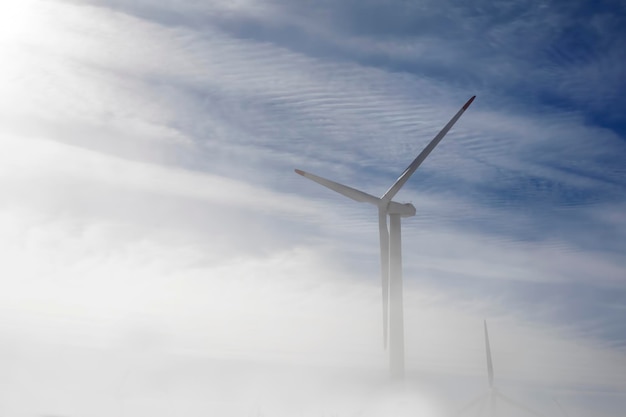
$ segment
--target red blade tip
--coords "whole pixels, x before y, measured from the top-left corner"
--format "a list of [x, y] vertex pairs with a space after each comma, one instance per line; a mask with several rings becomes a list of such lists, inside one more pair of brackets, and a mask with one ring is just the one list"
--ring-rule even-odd
[[298, 174], [302, 176], [304, 176], [304, 171], [297, 169], [293, 170]]

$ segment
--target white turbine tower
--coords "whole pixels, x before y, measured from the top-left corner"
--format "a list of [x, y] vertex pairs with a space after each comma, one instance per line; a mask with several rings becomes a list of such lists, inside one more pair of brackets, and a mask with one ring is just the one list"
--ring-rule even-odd
[[524, 415], [532, 415], [542, 417], [542, 415], [534, 411], [525, 405], [510, 398], [499, 391], [494, 385], [494, 372], [486, 320], [484, 322], [484, 332], [486, 352], [488, 381], [489, 385], [489, 390], [478, 397], [469, 403], [458, 412], [457, 415], [463, 415], [471, 409], [478, 411], [477, 415], [481, 415], [486, 404], [488, 408], [488, 415], [491, 417], [496, 417], [496, 408], [498, 401], [504, 402], [517, 409], [522, 411]]
[[[377, 206], [379, 215], [380, 252], [382, 288], [383, 326], [383, 337], [385, 349], [389, 345], [389, 364], [391, 377], [395, 379], [402, 379], [404, 375], [404, 341], [402, 277], [401, 240], [401, 217], [410, 217], [416, 214], [416, 208], [411, 203], [403, 204], [391, 200], [452, 127], [474, 100], [473, 95], [405, 170], [391, 187], [379, 198], [364, 192], [306, 172], [296, 169], [295, 172], [345, 196], [359, 202], [365, 202]], [[389, 215], [389, 229], [386, 223]]]

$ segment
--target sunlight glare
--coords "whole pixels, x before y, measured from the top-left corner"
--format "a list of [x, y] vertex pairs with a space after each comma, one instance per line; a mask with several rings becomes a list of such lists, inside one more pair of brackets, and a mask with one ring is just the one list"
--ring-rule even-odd
[[0, 43], [12, 43], [33, 37], [41, 26], [41, 16], [37, 9], [38, 4], [36, 0], [8, 0], [1, 3], [0, 8]]

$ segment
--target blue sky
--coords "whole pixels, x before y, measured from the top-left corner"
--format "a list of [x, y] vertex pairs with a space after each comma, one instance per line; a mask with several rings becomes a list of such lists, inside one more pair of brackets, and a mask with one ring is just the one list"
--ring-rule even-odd
[[[626, 119], [626, 11], [622, 2], [504, 2], [248, 1], [177, 2], [28, 0], [3, 3], [0, 80], [0, 244], [6, 260], [0, 268], [0, 321], [5, 331], [4, 364], [28, 371], [7, 374], [1, 381], [14, 395], [0, 405], [13, 414], [108, 415], [119, 412], [118, 387], [131, 387], [124, 407], [141, 415], [189, 403], [189, 413], [226, 412], [217, 401], [208, 409], [199, 397], [147, 383], [152, 373], [175, 376], [188, 393], [204, 378], [186, 370], [196, 358], [202, 369], [247, 361], [352, 366], [365, 372], [385, 371], [385, 356], [380, 345], [377, 220], [373, 208], [348, 201], [292, 173], [295, 167], [380, 195], [471, 95], [478, 95], [473, 104], [395, 199], [415, 204], [418, 216], [403, 221], [407, 363], [413, 375], [434, 375], [431, 388], [452, 408], [479, 393], [484, 379], [482, 318], [490, 321], [497, 381], [545, 410], [552, 394], [571, 415], [618, 415], [624, 406], [626, 357]], [[259, 402], [257, 386], [226, 394], [249, 408], [226, 408], [232, 416], [273, 407]], [[85, 365], [94, 369], [100, 390], [83, 387], [85, 401], [75, 401], [70, 394]], [[50, 392], [56, 362], [68, 365], [68, 375]], [[67, 348], [85, 360], [78, 366], [65, 359]], [[104, 401], [108, 406], [94, 412], [89, 401]], [[284, 403], [274, 414], [294, 412]], [[265, 372], [256, 370], [252, 380], [263, 380]], [[310, 414], [322, 415], [317, 402]]]

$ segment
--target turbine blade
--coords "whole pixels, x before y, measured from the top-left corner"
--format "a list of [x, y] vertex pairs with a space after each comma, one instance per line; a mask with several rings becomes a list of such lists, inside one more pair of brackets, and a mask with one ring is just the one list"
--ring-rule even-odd
[[480, 402], [476, 415], [480, 417], [481, 416], [482, 416], [483, 409], [485, 408], [485, 404], [487, 403], [487, 399], [485, 398]]
[[408, 180], [415, 171], [422, 163], [448, 132], [474, 100], [476, 96], [472, 96], [465, 104], [434, 138], [405, 170], [392, 186], [385, 193], [382, 197], [382, 200], [387, 201], [391, 201], [395, 195]]
[[488, 379], [490, 388], [493, 388], [494, 374], [492, 360], [490, 347], [487, 327], [486, 320], [484, 320], [484, 327], [485, 341], [486, 349], [487, 363]]
[[543, 415], [531, 409], [525, 405], [510, 398], [506, 396], [500, 392], [496, 390], [495, 395], [510, 405], [523, 411], [530, 414], [540, 417], [544, 417]]
[[569, 416], [565, 411], [560, 402], [555, 398], [553, 398], [553, 400], [557, 405], [562, 414], [566, 417], [570, 417]]
[[300, 175], [324, 186], [349, 198], [359, 202], [366, 202], [375, 205], [379, 205], [381, 199], [379, 198], [361, 191], [336, 182], [296, 169], [295, 172]]
[[388, 324], [389, 302], [389, 233], [387, 225], [387, 214], [385, 209], [379, 206], [379, 226], [380, 248], [380, 261], [381, 275], [382, 297], [383, 321], [383, 328], [384, 348], [387, 349], [388, 339]]
[[484, 406], [484, 403], [489, 393], [484, 393], [469, 402], [455, 413], [456, 416], [458, 416], [469, 410], [475, 406], [476, 405], [480, 403], [480, 410], [481, 412]]

